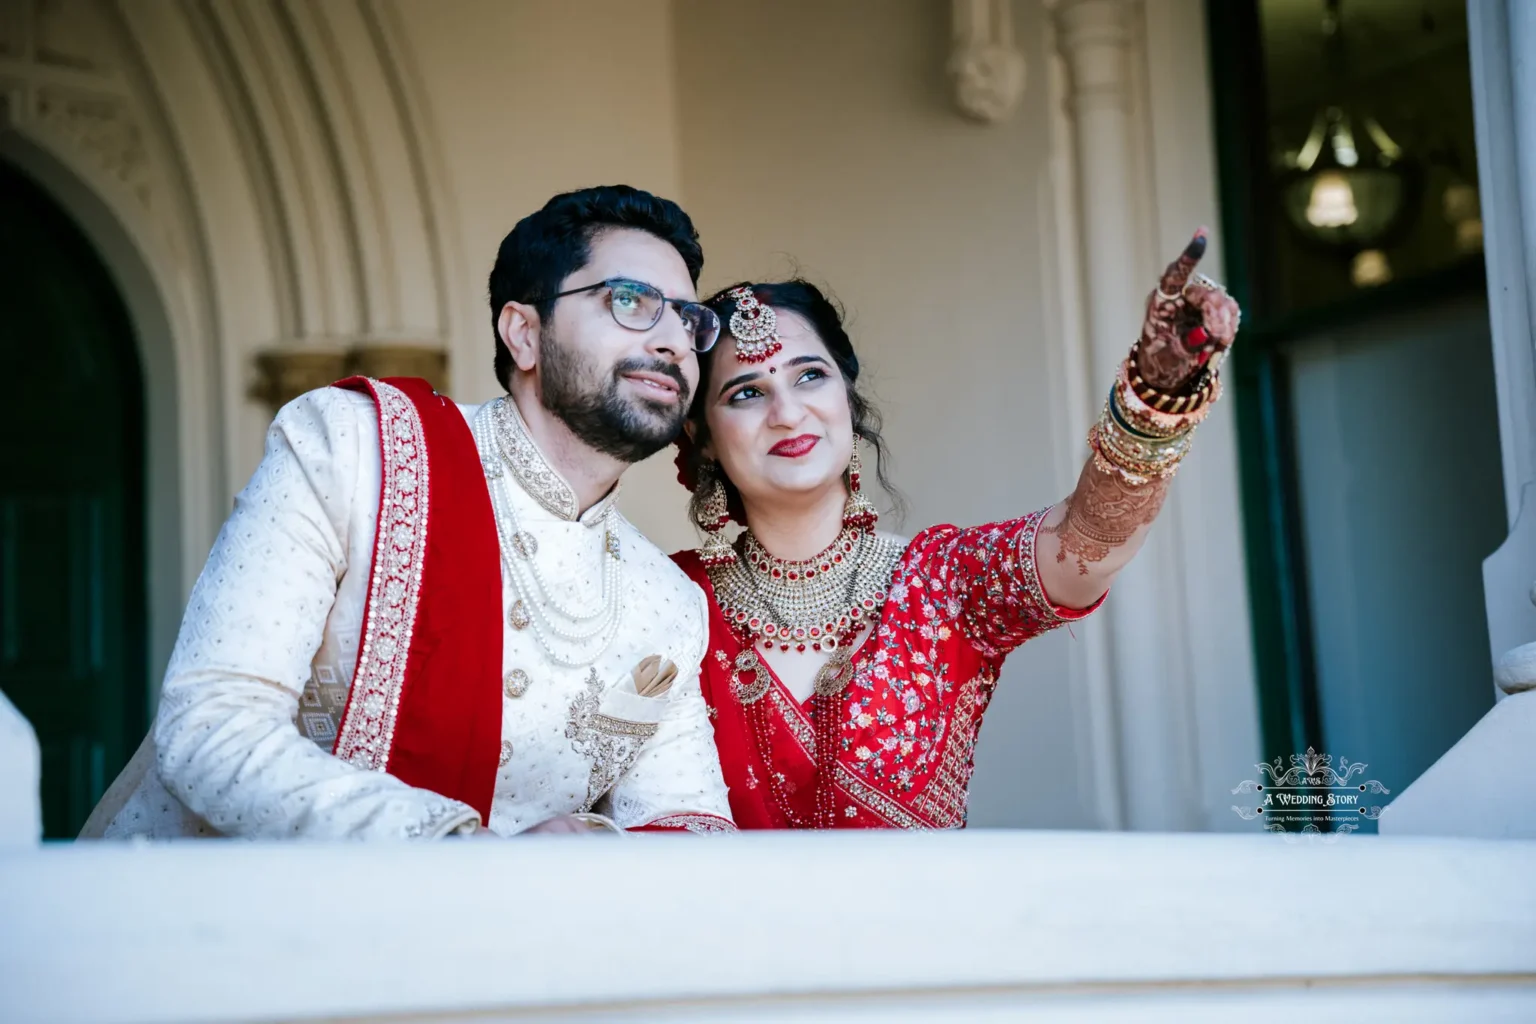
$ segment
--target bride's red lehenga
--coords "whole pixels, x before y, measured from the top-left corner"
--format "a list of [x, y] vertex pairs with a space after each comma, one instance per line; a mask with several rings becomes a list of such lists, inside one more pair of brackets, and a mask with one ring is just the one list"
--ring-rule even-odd
[[[875, 509], [860, 489], [859, 439], [855, 431], [841, 535], [818, 557], [796, 562], [777, 559], [760, 546], [748, 528], [733, 546], [721, 532], [732, 518], [745, 523], [745, 508], [734, 508], [717, 463], [698, 459], [689, 436], [679, 441], [679, 480], [694, 493], [693, 516], [706, 535], [701, 549], [672, 556], [710, 599], [709, 643], [700, 678], [738, 828], [950, 828], [964, 826], [976, 739], [1007, 654], [1037, 635], [1093, 612], [1057, 607], [1042, 586], [1035, 544], [1050, 509], [969, 530], [937, 525], [905, 545], [874, 532]], [[1161, 506], [1172, 475], [1189, 450], [1191, 435], [1221, 394], [1217, 370], [1237, 331], [1241, 311], [1220, 286], [1193, 272], [1207, 245], [1203, 228], [1164, 273], [1148, 302], [1141, 335], [1133, 345], [1087, 438], [1091, 453], [1060, 519], [1050, 526], [1058, 561], [1073, 558], [1084, 577], [1097, 564], [1104, 586], [1133, 554]], [[738, 362], [761, 363], [780, 348], [769, 294], [786, 287], [804, 303], [827, 302], [813, 287], [794, 281], [784, 285], [740, 285], [711, 300], [737, 340]], [[797, 701], [761, 656], [774, 648], [829, 654], [806, 701]], [[850, 350], [848, 382], [858, 377]]]
[[1053, 606], [1042, 587], [1035, 561], [1035, 538], [1048, 509], [1009, 521], [965, 529], [942, 525], [922, 531], [898, 556], [874, 626], [852, 656], [850, 678], [800, 703], [744, 642], [749, 634], [728, 620], [707, 569], [693, 550], [672, 556], [710, 598], [710, 637], [701, 677], [736, 825], [743, 829], [824, 828], [947, 828], [964, 826], [976, 738], [1005, 657], [1025, 641], [1092, 612]]

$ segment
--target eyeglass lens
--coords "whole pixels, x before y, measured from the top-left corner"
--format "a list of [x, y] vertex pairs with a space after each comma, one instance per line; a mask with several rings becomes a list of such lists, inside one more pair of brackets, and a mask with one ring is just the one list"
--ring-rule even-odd
[[[667, 301], [660, 291], [641, 282], [617, 280], [610, 283], [612, 316], [622, 327], [645, 332], [655, 326], [663, 314]], [[679, 313], [691, 336], [693, 348], [700, 352], [709, 351], [719, 334], [719, 320], [714, 312], [701, 304], [688, 303], [680, 306]]]

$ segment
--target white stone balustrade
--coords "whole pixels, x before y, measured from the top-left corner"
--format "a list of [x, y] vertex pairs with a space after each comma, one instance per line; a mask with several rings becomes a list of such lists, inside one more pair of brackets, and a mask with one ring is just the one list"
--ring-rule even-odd
[[40, 802], [38, 797], [40, 776], [40, 750], [33, 728], [8, 699], [0, 692], [0, 849], [16, 846], [32, 846], [38, 842], [42, 831]]
[[1350, 837], [1330, 844], [1260, 836], [980, 832], [957, 834], [757, 834], [722, 837], [557, 838], [390, 845], [208, 843], [50, 846], [0, 853], [0, 1020], [17, 1021], [474, 1020], [647, 1021], [1202, 1021], [1323, 1019], [1408, 1020], [1536, 1020], [1536, 843]]

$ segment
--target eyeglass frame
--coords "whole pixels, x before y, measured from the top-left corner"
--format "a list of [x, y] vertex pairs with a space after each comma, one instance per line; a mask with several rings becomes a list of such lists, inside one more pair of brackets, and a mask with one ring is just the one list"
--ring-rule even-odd
[[614, 284], [621, 283], [646, 289], [660, 297], [661, 301], [657, 315], [650, 325], [644, 328], [633, 327], [620, 321], [611, 303], [609, 307], [610, 315], [618, 326], [639, 333], [643, 333], [654, 329], [660, 322], [668, 305], [676, 309], [681, 317], [689, 308], [695, 308], [708, 314], [715, 321], [715, 336], [704, 349], [691, 345], [692, 351], [699, 355], [709, 352], [717, 343], [723, 327], [718, 314], [706, 304], [693, 300], [685, 300], [666, 296], [659, 288], [646, 282], [631, 278], [616, 276], [584, 286], [564, 291], [551, 296], [545, 301], [552, 303], [561, 298], [592, 291], [606, 287], [611, 290]]

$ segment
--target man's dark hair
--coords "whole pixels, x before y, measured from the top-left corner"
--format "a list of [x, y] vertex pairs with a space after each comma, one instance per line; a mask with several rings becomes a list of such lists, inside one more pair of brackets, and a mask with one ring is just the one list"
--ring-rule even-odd
[[560, 283], [589, 262], [592, 239], [605, 228], [630, 228], [643, 230], [672, 245], [681, 256], [696, 286], [704, 261], [694, 224], [677, 204], [628, 185], [597, 186], [554, 196], [542, 209], [522, 219], [502, 241], [489, 281], [490, 310], [495, 346], [495, 373], [504, 390], [510, 390], [512, 358], [500, 339], [498, 323], [503, 306], [513, 301], [534, 305], [541, 317], [547, 319]]

